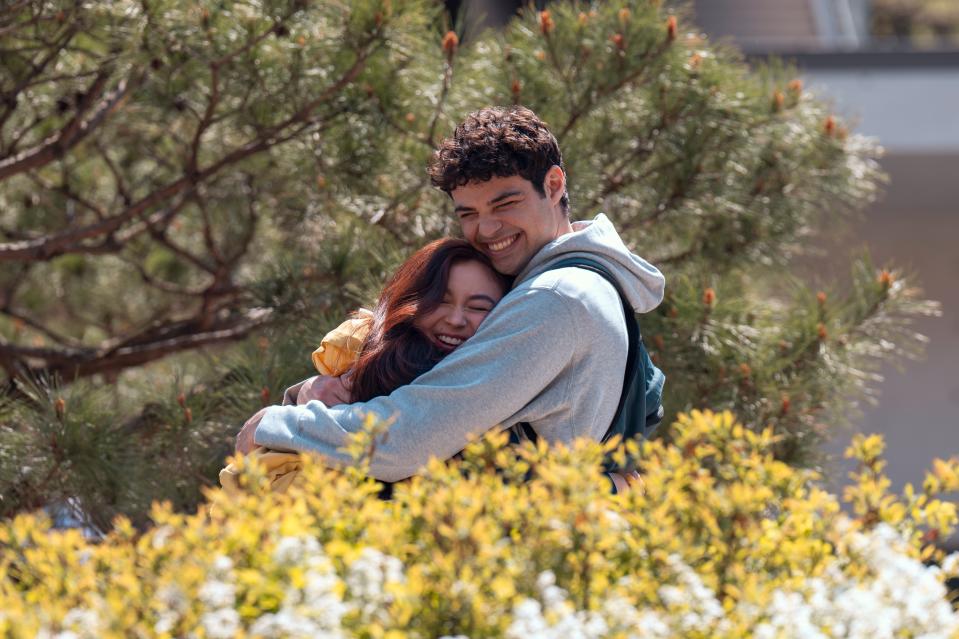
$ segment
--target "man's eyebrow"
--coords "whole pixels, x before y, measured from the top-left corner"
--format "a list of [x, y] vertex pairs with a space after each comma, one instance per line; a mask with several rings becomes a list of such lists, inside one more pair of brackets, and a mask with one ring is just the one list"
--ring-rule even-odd
[[[523, 192], [519, 190], [514, 190], [512, 191], [508, 191], [497, 196], [489, 201], [487, 205], [492, 206], [509, 198], [523, 195]], [[454, 209], [454, 213], [470, 211], [475, 211], [474, 207], [460, 204], [462, 205], [456, 205]]]
[[488, 205], [494, 205], [502, 201], [511, 197], [522, 195], [522, 191], [516, 190], [508, 191], [499, 195], [488, 202]]
[[488, 301], [490, 304], [495, 306], [497, 302], [491, 297], [487, 295], [483, 294], [477, 294], [469, 296], [468, 300], [470, 301], [477, 300], [481, 300]]

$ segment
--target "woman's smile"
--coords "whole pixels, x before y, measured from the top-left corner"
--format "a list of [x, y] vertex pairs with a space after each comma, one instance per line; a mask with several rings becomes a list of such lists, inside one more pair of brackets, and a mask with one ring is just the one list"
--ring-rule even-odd
[[463, 342], [466, 339], [450, 335], [444, 334], [437, 334], [436, 338], [441, 344], [445, 346], [449, 346], [451, 349], [454, 348]]
[[414, 321], [414, 325], [436, 346], [446, 352], [452, 351], [475, 333], [480, 324], [503, 295], [502, 287], [489, 267], [482, 263], [474, 260], [455, 262], [450, 268], [446, 291], [441, 302], [433, 308], [425, 312]]

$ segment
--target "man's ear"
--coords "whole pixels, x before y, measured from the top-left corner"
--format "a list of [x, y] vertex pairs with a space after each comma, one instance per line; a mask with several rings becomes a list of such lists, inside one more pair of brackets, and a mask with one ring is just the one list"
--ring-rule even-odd
[[547, 172], [544, 181], [544, 192], [553, 205], [559, 205], [566, 188], [565, 180], [566, 182], [565, 174], [562, 168], [557, 165], [553, 165]]

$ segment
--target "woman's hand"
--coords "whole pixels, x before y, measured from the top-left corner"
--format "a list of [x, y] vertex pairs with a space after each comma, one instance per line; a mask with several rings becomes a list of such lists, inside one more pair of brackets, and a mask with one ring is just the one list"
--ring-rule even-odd
[[350, 403], [350, 397], [351, 387], [349, 381], [349, 373], [336, 377], [320, 375], [308, 379], [299, 388], [296, 400], [297, 405], [304, 404], [312, 400], [318, 400], [327, 406]]
[[265, 414], [265, 408], [259, 411], [247, 421], [237, 435], [235, 442], [235, 452], [241, 454], [248, 454], [255, 448], [254, 437], [255, 431], [264, 414]]

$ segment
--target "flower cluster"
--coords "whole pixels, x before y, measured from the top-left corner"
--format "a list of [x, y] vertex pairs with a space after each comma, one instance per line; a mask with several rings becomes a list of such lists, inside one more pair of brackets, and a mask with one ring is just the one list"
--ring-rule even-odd
[[[822, 637], [951, 637], [959, 631], [956, 614], [944, 596], [941, 569], [924, 565], [910, 556], [907, 543], [898, 531], [884, 523], [869, 531], [852, 533], [849, 538], [852, 554], [794, 590], [775, 590], [764, 607], [743, 611], [744, 615], [755, 620], [754, 634], [761, 638]], [[850, 579], [850, 571], [866, 571], [867, 579]]]
[[[625, 638], [710, 637], [959, 637], [959, 616], [950, 606], [944, 582], [959, 570], [959, 554], [945, 556], [930, 543], [930, 529], [946, 534], [956, 522], [956, 509], [936, 493], [959, 489], [959, 462], [939, 460], [920, 491], [908, 486], [903, 496], [891, 495], [882, 472], [882, 439], [858, 437], [848, 451], [861, 465], [845, 495], [852, 513], [841, 512], [839, 499], [820, 488], [816, 473], [792, 468], [773, 459], [774, 434], [747, 430], [730, 415], [693, 412], [672, 426], [673, 441], [546, 448], [545, 444], [510, 447], [499, 434], [472, 444], [458, 463], [432, 462], [421, 476], [396, 486], [390, 502], [375, 498], [379, 488], [356, 467], [345, 473], [308, 459], [300, 481], [285, 494], [272, 494], [260, 467], [240, 459], [247, 493], [233, 500], [211, 491], [216, 508], [189, 517], [155, 505], [152, 529], [140, 534], [122, 519], [99, 543], [86, 540], [79, 531], [52, 531], [43, 516], [21, 516], [0, 524], [0, 637], [382, 637]], [[608, 454], [640, 458], [644, 489], [611, 496], [599, 470]]]

